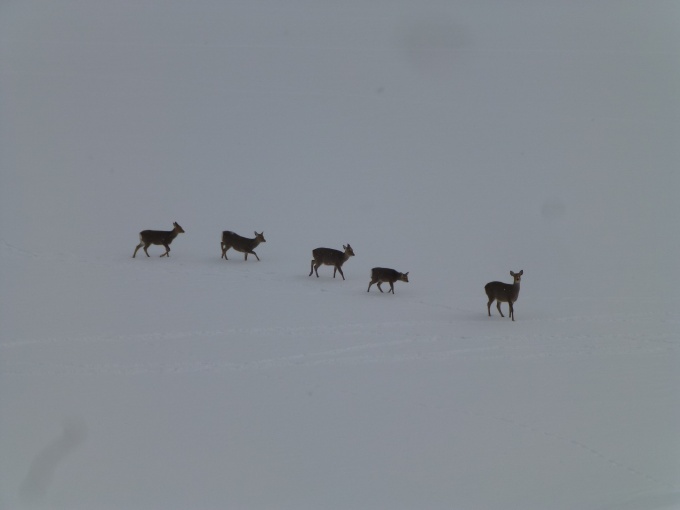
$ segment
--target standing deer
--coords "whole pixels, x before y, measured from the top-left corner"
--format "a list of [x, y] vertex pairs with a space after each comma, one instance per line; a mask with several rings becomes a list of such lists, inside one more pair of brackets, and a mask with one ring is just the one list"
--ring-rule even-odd
[[376, 283], [381, 293], [382, 293], [381, 283], [388, 282], [390, 286], [390, 292], [394, 293], [394, 282], [399, 281], [408, 282], [408, 272], [402, 273], [390, 268], [386, 268], [374, 267], [371, 272], [371, 280], [369, 284], [367, 292], [369, 292], [372, 285]]
[[310, 277], [314, 272], [318, 278], [318, 268], [322, 265], [334, 266], [333, 278], [335, 278], [336, 272], [339, 271], [344, 281], [345, 279], [344, 274], [341, 268], [345, 261], [347, 261], [350, 257], [355, 255], [351, 247], [348, 243], [346, 247], [343, 244], [344, 253], [338, 250], [327, 248], [317, 248], [313, 250], [313, 259], [311, 262], [311, 269], [309, 275]]
[[139, 233], [140, 243], [135, 249], [133, 255], [133, 259], [138, 251], [142, 246], [148, 258], [149, 256], [147, 249], [151, 244], [164, 246], [167, 250], [160, 257], [169, 256], [170, 249], [169, 245], [179, 233], [185, 233], [184, 229], [176, 222], [173, 223], [174, 229], [169, 231], [145, 230]]
[[228, 260], [226, 253], [228, 249], [232, 248], [239, 252], [245, 253], [245, 259], [246, 261], [249, 253], [255, 255], [258, 261], [260, 260], [256, 253], [252, 250], [262, 242], [266, 242], [263, 233], [254, 232], [255, 238], [252, 239], [243, 237], [231, 231], [223, 231], [221, 244], [222, 252], [222, 258]]
[[509, 315], [514, 322], [514, 308], [513, 304], [518, 298], [520, 287], [520, 283], [523, 270], [518, 273], [515, 273], [511, 270], [510, 273], [514, 280], [512, 284], [495, 281], [489, 283], [485, 285], [485, 291], [489, 299], [487, 305], [488, 311], [488, 315], [491, 316], [490, 309], [492, 303], [495, 299], [497, 302], [497, 308], [501, 316], [504, 317], [500, 306], [501, 302], [507, 302], [509, 305]]

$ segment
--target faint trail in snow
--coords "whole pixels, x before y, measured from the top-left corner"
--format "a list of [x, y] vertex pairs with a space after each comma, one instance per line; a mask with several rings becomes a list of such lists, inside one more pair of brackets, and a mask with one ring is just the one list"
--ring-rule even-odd
[[55, 472], [59, 465], [85, 441], [87, 434], [86, 426], [79, 420], [65, 423], [62, 434], [41, 450], [32, 461], [28, 472], [20, 488], [20, 494], [25, 501], [36, 501], [43, 497], [52, 481]]
[[680, 491], [676, 488], [673, 490], [662, 493], [651, 492], [646, 492], [620, 502], [616, 502], [599, 508], [598, 510], [667, 510], [680, 508]]
[[[88, 344], [103, 342], [141, 342], [168, 343], [176, 340], [196, 342], [202, 338], [257, 337], [319, 335], [326, 331], [336, 334], [340, 332], [347, 337], [371, 337], [371, 341], [348, 346], [276, 357], [237, 362], [217, 359], [188, 361], [177, 363], [168, 362], [100, 363], [83, 362], [61, 363], [48, 361], [32, 362], [11, 362], [5, 357], [0, 358], [0, 372], [4, 375], [76, 375], [184, 374], [202, 372], [231, 372], [326, 366], [356, 366], [370, 364], [394, 364], [412, 362], [438, 363], [477, 362], [493, 360], [536, 360], [565, 357], [602, 356], [624, 356], [642, 354], [660, 354], [677, 349], [680, 345], [674, 335], [664, 334], [640, 338], [634, 335], [620, 334], [579, 335], [570, 337], [541, 335], [523, 336], [523, 343], [518, 345], [514, 336], [492, 335], [474, 338], [480, 345], [470, 345], [467, 337], [451, 337], [439, 335], [413, 335], [395, 339], [375, 340], [389, 335], [392, 329], [414, 324], [407, 323], [358, 324], [335, 327], [330, 326], [307, 327], [236, 328], [231, 330], [93, 337], [63, 340], [57, 339], [22, 341], [0, 345], [8, 350], [13, 348], [32, 347], [38, 344], [55, 344], [81, 342]], [[444, 349], [412, 352], [401, 352], [399, 348], [425, 344], [444, 346]], [[463, 340], [465, 345], [448, 345]]]
[[399, 328], [421, 324], [431, 324], [431, 321], [400, 321], [398, 322], [378, 322], [332, 325], [293, 326], [251, 327], [241, 327], [218, 330], [171, 332], [158, 332], [123, 335], [103, 335], [79, 337], [74, 338], [52, 337], [37, 339], [17, 339], [0, 343], [0, 349], [16, 347], [55, 344], [122, 342], [158, 342], [176, 340], [189, 340], [193, 341], [197, 338], [213, 338], [239, 336], [269, 337], [274, 336], [278, 337], [308, 335], [315, 335], [326, 332], [335, 334], [340, 333], [351, 336], [364, 334], [367, 330], [379, 334], [390, 328]]
[[493, 420], [507, 424], [517, 428], [531, 432], [532, 434], [539, 435], [564, 444], [568, 444], [586, 453], [599, 459], [603, 462], [611, 467], [628, 472], [638, 477], [661, 487], [675, 491], [677, 488], [672, 484], [658, 479], [641, 470], [635, 468], [615, 459], [584, 443], [575, 439], [543, 429], [533, 425], [506, 417], [496, 416], [489, 414], [480, 412], [463, 411], [467, 414], [485, 420]]
[[8, 254], [15, 255], [19, 255], [23, 258], [28, 257], [35, 259], [39, 258], [40, 255], [32, 251], [24, 249], [10, 243], [2, 238], [2, 251]]
[[[216, 330], [204, 330], [101, 335], [78, 337], [48, 337], [33, 339], [16, 339], [0, 342], [0, 350], [27, 346], [63, 344], [87, 344], [129, 342], [161, 342], [177, 340], [194, 341], [198, 338], [229, 338], [237, 336], [260, 337], [289, 337], [310, 336], [328, 334], [350, 336], [386, 336], [392, 330], [401, 331], [409, 327], [421, 330], [441, 330], [455, 326], [457, 321], [453, 319], [445, 321], [418, 320], [319, 325], [252, 327], [239, 327]], [[442, 336], [449, 341], [472, 339], [479, 341], [501, 341], [507, 344], [518, 339], [523, 341], [540, 340], [543, 344], [550, 343], [551, 349], [569, 350], [573, 348], [572, 341], [582, 341], [596, 339], [613, 339], [626, 340], [635, 344], [658, 344], [670, 348], [680, 347], [680, 337], [670, 333], [656, 333], [650, 336], [633, 332], [619, 333], [596, 333], [571, 335], [536, 333], [528, 335], [523, 331], [508, 329], [506, 334], [481, 335], [477, 334]], [[574, 316], [563, 318], [543, 318], [525, 320], [534, 323], [564, 321], [596, 322], [604, 324], [621, 322], [609, 316], [605, 318], [598, 316], [592, 317]], [[658, 313], [656, 314], [639, 314], [639, 317], [647, 317], [658, 322], [669, 314]], [[539, 352], [531, 356], [545, 356], [551, 353]], [[618, 352], [620, 343], [609, 349]], [[668, 324], [674, 323], [673, 317], [668, 319]], [[413, 340], [402, 341], [396, 343], [407, 343]], [[604, 349], [598, 345], [596, 351]]]

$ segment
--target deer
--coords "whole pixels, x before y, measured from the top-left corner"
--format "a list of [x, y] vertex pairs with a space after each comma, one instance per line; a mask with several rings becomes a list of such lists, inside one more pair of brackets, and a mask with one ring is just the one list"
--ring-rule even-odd
[[344, 274], [342, 270], [342, 266], [350, 257], [355, 255], [351, 246], [348, 244], [343, 246], [344, 252], [335, 249], [325, 248], [317, 248], [313, 250], [313, 259], [311, 262], [311, 269], [308, 276], [311, 276], [314, 272], [318, 278], [318, 268], [322, 265], [334, 266], [333, 278], [335, 278], [337, 272], [339, 272], [344, 280], [345, 280]]
[[489, 318], [491, 315], [490, 308], [494, 300], [497, 301], [497, 308], [501, 316], [506, 317], [502, 314], [501, 307], [501, 302], [507, 302], [509, 305], [509, 316], [514, 322], [514, 308], [513, 304], [517, 301], [520, 289], [520, 283], [523, 270], [518, 273], [510, 272], [510, 274], [513, 278], [513, 283], [511, 284], [496, 281], [490, 282], [485, 285], [485, 292], [489, 299], [487, 305]]
[[371, 279], [367, 291], [368, 293], [372, 285], [376, 283], [379, 290], [382, 293], [381, 283], [389, 282], [390, 288], [390, 292], [394, 295], [394, 282], [399, 281], [408, 282], [408, 272], [404, 273], [399, 272], [393, 269], [387, 268], [376, 267], [371, 269]]
[[254, 250], [261, 242], [266, 242], [262, 232], [260, 233], [254, 232], [256, 238], [247, 238], [230, 231], [223, 231], [221, 244], [222, 254], [222, 258], [228, 261], [227, 254], [228, 249], [232, 248], [236, 251], [244, 253], [245, 255], [244, 259], [247, 260], [248, 254], [254, 254], [258, 261], [260, 260]]
[[166, 252], [160, 255], [160, 257], [169, 256], [170, 254], [170, 244], [179, 233], [185, 233], [184, 229], [176, 222], [173, 222], [174, 229], [170, 231], [147, 230], [141, 231], [139, 235], [140, 243], [136, 247], [133, 254], [133, 258], [135, 258], [137, 252], [142, 246], [148, 258], [149, 256], [147, 249], [151, 244], [165, 246]]

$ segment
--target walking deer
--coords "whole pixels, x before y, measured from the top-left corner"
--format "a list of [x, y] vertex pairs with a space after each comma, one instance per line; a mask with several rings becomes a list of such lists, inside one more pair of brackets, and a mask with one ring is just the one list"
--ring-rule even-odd
[[228, 249], [232, 248], [236, 251], [241, 252], [245, 254], [245, 260], [247, 260], [248, 254], [254, 254], [258, 261], [260, 260], [256, 253], [252, 250], [262, 242], [266, 242], [263, 233], [254, 232], [255, 236], [253, 239], [244, 237], [230, 231], [223, 231], [221, 244], [222, 252], [222, 258], [228, 260], [226, 253]]
[[338, 250], [327, 248], [317, 248], [313, 250], [313, 259], [311, 262], [311, 269], [308, 276], [311, 276], [314, 272], [318, 278], [318, 268], [322, 265], [334, 266], [333, 278], [335, 278], [336, 273], [338, 270], [344, 281], [345, 279], [344, 274], [341, 268], [345, 261], [347, 261], [350, 257], [355, 255], [351, 247], [348, 243], [346, 247], [343, 244], [344, 253]]
[[394, 282], [399, 281], [408, 282], [408, 272], [402, 273], [390, 268], [386, 268], [374, 267], [371, 272], [371, 280], [369, 284], [367, 292], [369, 292], [372, 285], [376, 283], [379, 290], [382, 293], [381, 283], [389, 282], [390, 288], [390, 292], [394, 293]]
[[501, 310], [500, 302], [507, 302], [509, 305], [509, 315], [513, 322], [514, 320], [514, 303], [518, 298], [520, 287], [520, 283], [523, 270], [518, 273], [515, 273], [511, 270], [510, 273], [514, 280], [512, 284], [495, 281], [489, 283], [485, 285], [485, 291], [489, 299], [487, 305], [488, 311], [488, 315], [491, 316], [490, 309], [492, 303], [495, 299], [497, 302], [497, 308], [501, 316], [504, 317]]
[[166, 250], [160, 257], [169, 256], [170, 249], [169, 245], [179, 233], [183, 233], [185, 232], [181, 226], [176, 222], [173, 223], [174, 229], [170, 231], [147, 230], [141, 231], [139, 235], [140, 241], [139, 245], [137, 245], [133, 254], [133, 258], [135, 258], [137, 252], [142, 246], [147, 257], [151, 257], [148, 253], [147, 249], [151, 244], [164, 246]]

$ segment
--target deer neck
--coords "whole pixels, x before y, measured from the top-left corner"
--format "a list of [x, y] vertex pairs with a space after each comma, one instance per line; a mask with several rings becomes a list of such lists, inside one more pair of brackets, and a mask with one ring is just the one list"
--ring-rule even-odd
[[512, 298], [513, 302], [517, 299], [520, 289], [520, 282], [514, 282], [512, 285]]

